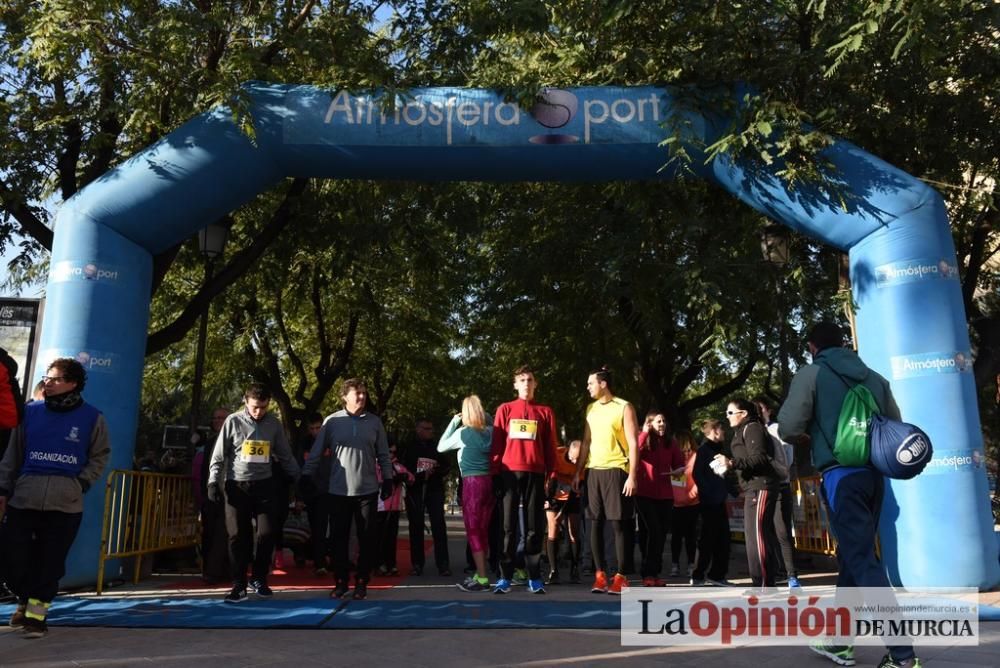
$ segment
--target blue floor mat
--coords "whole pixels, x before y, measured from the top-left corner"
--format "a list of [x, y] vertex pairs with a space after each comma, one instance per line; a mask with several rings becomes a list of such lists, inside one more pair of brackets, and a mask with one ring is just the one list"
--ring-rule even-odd
[[[225, 604], [221, 599], [135, 598], [119, 599], [111, 598], [91, 599], [60, 597], [53, 603], [48, 620], [52, 626], [85, 626], [150, 628], [319, 628], [326, 617], [333, 613], [335, 607], [329, 599], [297, 599], [249, 600], [236, 604]], [[14, 609], [13, 605], [0, 606], [0, 619], [6, 620]]]
[[383, 601], [371, 600], [352, 602], [327, 621], [322, 628], [367, 629], [388, 628], [433, 629], [523, 629], [527, 628], [558, 629], [620, 629], [620, 603], [616, 601], [603, 603], [584, 603], [568, 601], [515, 601], [494, 599], [478, 602], [456, 601]]
[[[619, 602], [586, 603], [536, 600], [528, 601], [487, 600], [480, 602], [436, 601], [332, 601], [328, 598], [306, 599], [252, 599], [236, 604], [227, 604], [218, 599], [137, 598], [117, 599], [112, 598], [90, 599], [59, 597], [53, 604], [48, 621], [51, 626], [90, 626], [136, 628], [233, 628], [248, 629], [289, 628], [358, 629], [400, 628], [419, 629], [453, 629], [546, 628], [619, 629]], [[1, 605], [0, 620], [7, 619], [14, 610], [14, 605]]]
[[981, 605], [979, 608], [979, 621], [984, 622], [1000, 622], [1000, 607], [985, 605]]
[[[409, 601], [389, 600], [333, 601], [326, 597], [313, 599], [249, 599], [238, 604], [227, 604], [218, 599], [192, 598], [102, 599], [61, 597], [53, 603], [48, 622], [53, 626], [144, 628], [335, 629], [528, 629], [620, 629], [620, 601], [592, 602], [557, 601], [533, 599], [529, 601], [488, 598], [481, 601]], [[1000, 607], [981, 605], [978, 618], [983, 622], [1000, 622]], [[6, 620], [14, 610], [13, 604], [0, 605], [0, 620]]]

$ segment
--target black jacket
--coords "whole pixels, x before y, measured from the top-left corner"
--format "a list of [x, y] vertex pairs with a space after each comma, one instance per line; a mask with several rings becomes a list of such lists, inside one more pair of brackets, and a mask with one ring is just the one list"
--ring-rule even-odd
[[[425, 442], [414, 440], [401, 449], [401, 455], [400, 459], [406, 468], [415, 475], [416, 481], [410, 487], [418, 487], [424, 484], [429, 488], [439, 487], [443, 490], [445, 481], [451, 468], [451, 464], [453, 457], [450, 453], [438, 453], [437, 448], [437, 441], [429, 441]], [[417, 474], [418, 467], [417, 462], [419, 458], [427, 458], [435, 460], [437, 464], [432, 474], [428, 477], [426, 473]]]
[[772, 466], [773, 444], [763, 425], [758, 421], [754, 420], [743, 423], [735, 428], [731, 445], [732, 451], [733, 467], [736, 471], [741, 488], [745, 491], [773, 490], [779, 491], [781, 478]]
[[727, 495], [738, 491], [730, 487], [731, 477], [720, 477], [711, 469], [710, 464], [717, 454], [723, 453], [723, 444], [706, 439], [696, 452], [696, 456], [692, 474], [698, 489], [699, 502], [708, 505], [720, 505], [726, 503]]

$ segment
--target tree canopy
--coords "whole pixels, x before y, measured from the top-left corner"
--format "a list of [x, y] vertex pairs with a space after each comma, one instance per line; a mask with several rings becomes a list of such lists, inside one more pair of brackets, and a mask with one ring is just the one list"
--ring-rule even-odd
[[[860, 1], [817, 0], [612, 2], [479, 0], [365, 2], [302, 0], [251, 3], [207, 0], [0, 0], [0, 250], [18, 247], [5, 284], [14, 289], [43, 281], [56, 207], [104, 172], [210, 106], [226, 102], [248, 133], [254, 132], [240, 102], [240, 83], [254, 79], [403, 94], [413, 86], [457, 85], [496, 89], [527, 103], [545, 86], [749, 84], [755, 93], [746, 112], [707, 154], [734, 153], [767, 163], [778, 161], [789, 184], [824, 178], [816, 153], [834, 135], [844, 137], [935, 186], [945, 198], [951, 216], [984, 410], [993, 411], [1000, 357], [1000, 236], [996, 200], [1000, 5], [986, 0]], [[205, 405], [232, 405], [251, 377], [271, 382], [289, 427], [311, 412], [333, 407], [339, 381], [352, 374], [367, 377], [377, 407], [398, 430], [423, 413], [443, 423], [468, 392], [479, 392], [489, 406], [511, 397], [510, 371], [524, 361], [539, 367], [541, 398], [553, 404], [570, 434], [579, 432], [587, 371], [607, 362], [617, 370], [621, 392], [643, 409], [657, 404], [680, 426], [712, 412], [731, 394], [767, 392], [779, 399], [801, 354], [801, 329], [819, 316], [838, 314], [845, 302], [839, 254], [796, 237], [779, 263], [761, 254], [761, 239], [770, 222], [703, 183], [683, 178], [676, 183], [554, 184], [417, 184], [289, 180], [220, 221], [232, 227], [227, 252], [207, 280], [196, 246], [189, 240], [157, 257], [143, 405], [144, 424], [183, 422], [193, 371], [195, 322], [211, 303]], [[666, 142], [663, 161], [692, 159]]]

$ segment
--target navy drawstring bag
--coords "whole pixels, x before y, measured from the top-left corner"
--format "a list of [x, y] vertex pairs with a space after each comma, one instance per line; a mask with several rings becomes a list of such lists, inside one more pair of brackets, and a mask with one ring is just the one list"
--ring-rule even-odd
[[908, 480], [922, 472], [933, 457], [933, 448], [930, 440], [926, 433], [915, 425], [891, 419], [876, 413], [872, 417], [869, 429], [870, 453], [870, 463], [880, 472], [887, 477], [894, 479]]

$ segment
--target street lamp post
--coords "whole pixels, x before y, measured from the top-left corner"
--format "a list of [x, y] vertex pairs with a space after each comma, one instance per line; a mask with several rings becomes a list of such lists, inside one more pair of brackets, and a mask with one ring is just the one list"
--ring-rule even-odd
[[[761, 247], [763, 258], [781, 272], [789, 262], [790, 254], [789, 233], [786, 227], [776, 224], [770, 224], [762, 230], [761, 241]], [[786, 355], [786, 322], [780, 320], [778, 324], [779, 343], [778, 341], [780, 391], [785, 392], [790, 381]], [[776, 291], [776, 303], [779, 313], [779, 317], [783, 320], [787, 318], [783, 296], [783, 276], [779, 275], [776, 279], [775, 287]]]
[[[192, 395], [190, 426], [192, 436], [197, 431], [202, 394], [203, 376], [208, 319], [211, 302], [210, 299], [201, 313], [198, 334]], [[204, 285], [208, 285], [214, 273], [214, 263], [223, 254], [228, 234], [228, 227], [220, 224], [212, 224], [199, 231], [198, 236], [199, 250], [205, 258], [205, 264]]]

